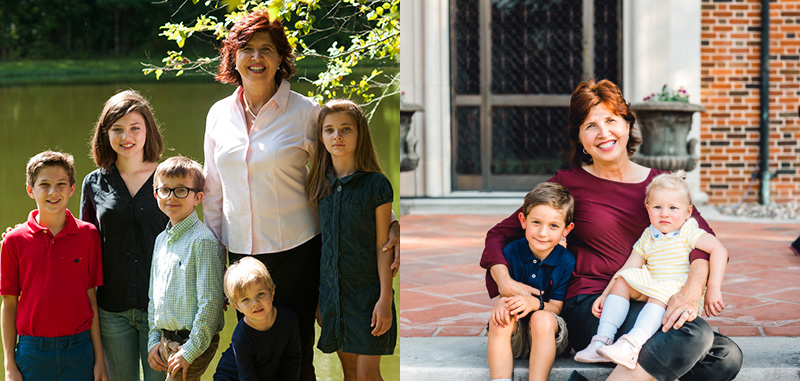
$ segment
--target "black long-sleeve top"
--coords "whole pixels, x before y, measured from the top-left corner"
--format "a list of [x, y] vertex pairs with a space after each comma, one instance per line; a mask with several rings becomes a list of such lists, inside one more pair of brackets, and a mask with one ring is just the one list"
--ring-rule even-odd
[[111, 170], [97, 169], [86, 176], [83, 180], [80, 210], [80, 219], [92, 223], [98, 228], [101, 237], [104, 284], [98, 288], [97, 297], [98, 306], [109, 312], [120, 312], [135, 308], [146, 311], [148, 304], [148, 291], [151, 261], [155, 239], [165, 228], [169, 218], [158, 208], [153, 189], [153, 176], [152, 174], [132, 198], [116, 166], [112, 165]]

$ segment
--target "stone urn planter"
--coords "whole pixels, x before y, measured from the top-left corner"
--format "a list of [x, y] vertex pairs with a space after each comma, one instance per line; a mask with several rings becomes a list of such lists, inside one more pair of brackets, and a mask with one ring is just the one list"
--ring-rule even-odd
[[401, 172], [414, 170], [418, 165], [420, 158], [416, 151], [416, 146], [418, 142], [418, 138], [409, 135], [411, 124], [413, 114], [418, 111], [422, 111], [424, 107], [413, 104], [408, 104], [401, 102], [400, 111], [400, 123], [401, 155], [400, 168]]
[[633, 104], [630, 108], [634, 111], [643, 141], [636, 153], [632, 156], [632, 160], [647, 167], [670, 171], [681, 169], [689, 171], [695, 168], [699, 158], [699, 153], [696, 149], [697, 138], [687, 141], [687, 136], [691, 127], [692, 115], [696, 112], [705, 112], [705, 107], [701, 105], [683, 102], [659, 102], [651, 101]]

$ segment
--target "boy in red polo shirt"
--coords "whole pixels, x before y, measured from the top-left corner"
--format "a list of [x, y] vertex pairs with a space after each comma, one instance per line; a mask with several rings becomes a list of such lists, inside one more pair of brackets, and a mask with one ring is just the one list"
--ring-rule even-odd
[[0, 248], [0, 294], [4, 295], [0, 311], [5, 371], [5, 380], [53, 380], [58, 379], [107, 380], [101, 343], [95, 289], [102, 284], [102, 274], [100, 237], [94, 225], [75, 219], [66, 206], [75, 189], [73, 156], [59, 152], [45, 151], [31, 158], [27, 166], [27, 194], [37, 202], [37, 209], [30, 213], [27, 222], [20, 225], [7, 234]]

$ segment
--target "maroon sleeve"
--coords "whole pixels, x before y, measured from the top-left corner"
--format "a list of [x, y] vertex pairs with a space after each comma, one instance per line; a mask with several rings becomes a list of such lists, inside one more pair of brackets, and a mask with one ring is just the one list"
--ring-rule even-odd
[[489, 271], [492, 266], [499, 264], [508, 265], [503, 253], [503, 248], [509, 243], [525, 236], [525, 231], [522, 227], [517, 216], [522, 210], [522, 206], [511, 215], [496, 225], [486, 233], [485, 245], [480, 262], [480, 266], [486, 269], [486, 285], [489, 295], [493, 298], [499, 294], [498, 288]]
[[[704, 230], [708, 233], [714, 235], [715, 234], [707, 222], [704, 218], [700, 216], [698, 209], [695, 206], [692, 213], [692, 217], [696, 219], [700, 228]], [[690, 263], [697, 259], [703, 259], [708, 261], [710, 257], [710, 254], [698, 249], [693, 249], [690, 253]]]

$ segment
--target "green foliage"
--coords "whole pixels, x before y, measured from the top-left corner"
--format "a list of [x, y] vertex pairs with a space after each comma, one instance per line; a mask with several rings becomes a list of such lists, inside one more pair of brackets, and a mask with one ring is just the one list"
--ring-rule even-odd
[[[157, 38], [159, 26], [167, 20], [176, 23], [195, 19], [200, 13], [200, 7], [182, 6], [181, 2], [165, 3], [161, 1], [137, 0], [1, 0], [0, 5], [0, 60], [55, 59], [117, 59], [134, 57], [140, 61], [148, 56], [148, 52], [161, 52], [167, 50], [174, 43]], [[210, 49], [204, 54], [212, 54]]]
[[[290, 44], [294, 47], [299, 72], [303, 73], [303, 68], [309, 61], [322, 62], [325, 69], [314, 78], [300, 76], [300, 80], [311, 82], [316, 89], [308, 94], [318, 102], [337, 97], [346, 97], [358, 102], [369, 110], [370, 116], [381, 100], [397, 93], [399, 71], [392, 69], [393, 75], [379, 68], [396, 68], [399, 51], [399, 0], [265, 0], [223, 1], [206, 1], [203, 5], [213, 10], [225, 7], [227, 11], [222, 19], [210, 14], [200, 15], [190, 24], [168, 22], [161, 26], [161, 36], [176, 43], [180, 49], [185, 49], [187, 41], [199, 36], [213, 37], [217, 41], [224, 39], [235, 22], [248, 13], [257, 9], [267, 9], [271, 16], [282, 21]], [[196, 71], [215, 72], [219, 57], [189, 57], [181, 51], [168, 51], [161, 65], [145, 64], [144, 74], [155, 73], [158, 78], [164, 73], [182, 74], [186, 71]], [[357, 75], [353, 69], [367, 67], [373, 70], [359, 70]]]
[[643, 99], [644, 101], [659, 102], [682, 102], [687, 103], [689, 102], [688, 98], [689, 96], [685, 89], [681, 87], [677, 90], [669, 90], [667, 84], [664, 84], [660, 92], [651, 94]]

